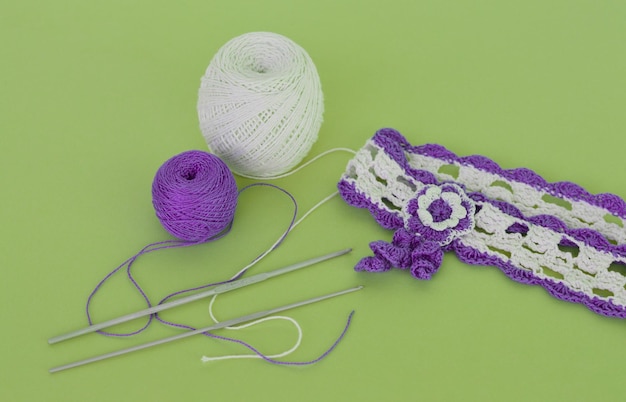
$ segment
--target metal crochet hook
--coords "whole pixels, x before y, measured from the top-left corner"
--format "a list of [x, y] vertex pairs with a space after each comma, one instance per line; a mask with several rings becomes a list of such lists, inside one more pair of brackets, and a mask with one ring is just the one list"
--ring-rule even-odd
[[58, 336], [50, 338], [48, 341], [49, 345], [90, 333], [135, 319], [198, 300], [247, 286], [253, 284], [321, 262], [349, 253], [352, 249], [348, 248], [336, 252], [313, 258], [281, 268], [223, 284], [206, 291], [155, 306], [96, 324]]
[[84, 365], [98, 361], [140, 350], [203, 333], [257, 319], [281, 312], [290, 309], [314, 303], [334, 297], [360, 290], [363, 286], [356, 287], [333, 293], [275, 308], [259, 312], [222, 322], [203, 328], [183, 333], [169, 337], [132, 347], [101, 355], [50, 369], [49, 372], [53, 373]]

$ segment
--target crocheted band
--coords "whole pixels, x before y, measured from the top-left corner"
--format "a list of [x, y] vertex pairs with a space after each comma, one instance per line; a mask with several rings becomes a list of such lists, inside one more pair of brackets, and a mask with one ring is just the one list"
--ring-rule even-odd
[[382, 272], [393, 268], [408, 269], [415, 278], [428, 279], [440, 268], [444, 252], [453, 251], [461, 261], [471, 264], [497, 266], [509, 277], [521, 283], [541, 285], [557, 298], [584, 304], [593, 311], [607, 316], [626, 317], [626, 202], [614, 194], [591, 194], [576, 184], [569, 182], [548, 183], [540, 176], [527, 168], [505, 169], [484, 156], [459, 157], [442, 146], [433, 144], [413, 146], [398, 132], [392, 129], [382, 129], [376, 133], [350, 161], [338, 185], [340, 194], [349, 205], [368, 209], [381, 226], [395, 231], [391, 242], [377, 241], [369, 243], [374, 255], [362, 259], [354, 268], [359, 271]]

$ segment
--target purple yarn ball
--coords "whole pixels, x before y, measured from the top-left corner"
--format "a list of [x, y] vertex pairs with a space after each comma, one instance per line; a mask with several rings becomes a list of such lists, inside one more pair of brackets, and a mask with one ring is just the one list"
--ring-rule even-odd
[[186, 241], [201, 242], [207, 240], [224, 230], [233, 220], [237, 202], [238, 192], [234, 176], [225, 163], [215, 155], [202, 151], [193, 150], [181, 153], [167, 160], [157, 171], [152, 186], [153, 205], [157, 216], [162, 225], [169, 233], [178, 238]]

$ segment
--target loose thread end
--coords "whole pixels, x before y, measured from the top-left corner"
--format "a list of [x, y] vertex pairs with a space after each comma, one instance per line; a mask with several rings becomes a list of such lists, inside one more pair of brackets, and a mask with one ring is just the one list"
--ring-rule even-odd
[[[319, 362], [331, 354], [344, 338], [352, 322], [356, 310], [352, 310], [348, 317], [344, 328], [338, 337], [329, 348], [318, 357], [310, 361], [292, 362], [277, 360], [269, 356], [265, 355], [253, 346], [243, 341], [237, 339], [219, 336], [210, 334], [211, 337], [239, 344], [247, 348], [256, 354], [252, 355], [242, 355], [236, 356], [241, 358], [245, 357], [252, 358], [256, 357], [276, 365], [293, 366], [300, 366], [311, 365]], [[219, 360], [224, 360], [227, 358], [233, 358], [233, 356], [212, 358], [203, 355], [200, 360], [204, 363]], [[359, 290], [363, 288], [363, 286], [359, 286], [352, 289]]]

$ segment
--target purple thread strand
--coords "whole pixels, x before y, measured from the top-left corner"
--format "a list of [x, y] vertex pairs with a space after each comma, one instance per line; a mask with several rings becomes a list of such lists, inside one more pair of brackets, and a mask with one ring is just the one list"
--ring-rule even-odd
[[[89, 325], [93, 324], [90, 309], [91, 304], [94, 297], [107, 280], [126, 265], [127, 276], [137, 291], [143, 298], [148, 308], [152, 307], [151, 301], [141, 286], [132, 275], [131, 268], [134, 262], [142, 255], [155, 251], [163, 249], [185, 247], [201, 244], [217, 240], [223, 237], [230, 232], [234, 223], [234, 218], [222, 232], [206, 240], [193, 242], [181, 240], [169, 240], [153, 243], [146, 246], [133, 256], [128, 259], [105, 276], [96, 286], [90, 294], [87, 300], [86, 309], [86, 313]], [[297, 216], [298, 207], [295, 198], [287, 191], [275, 185], [267, 183], [253, 183], [243, 188], [239, 191], [239, 195], [250, 188], [258, 186], [265, 186], [277, 189], [287, 195], [293, 203], [294, 207], [294, 211], [288, 227], [271, 251], [275, 249], [282, 243], [294, 224]], [[154, 318], [167, 325], [174, 326], [178, 325], [162, 319], [156, 313], [148, 316], [147, 321], [144, 326], [134, 331], [127, 333], [115, 333], [101, 330], [97, 332], [103, 335], [118, 337], [125, 337], [135, 335], [142, 332], [148, 328]], [[188, 289], [181, 290], [168, 295], [159, 301], [159, 305], [178, 295], [202, 289], [213, 286], [231, 282], [241, 277], [246, 272], [244, 271], [237, 276], [227, 280], [208, 284]], [[254, 258], [252, 264], [256, 263], [262, 255], [262, 254]]]
[[[294, 224], [297, 217], [298, 207], [295, 197], [287, 191], [275, 185], [268, 183], [253, 183], [241, 189], [239, 193], [240, 195], [245, 191], [256, 186], [264, 186], [276, 189], [282, 192], [289, 197], [292, 202], [294, 207], [294, 211], [288, 226], [279, 239], [270, 250], [269, 252], [273, 251], [282, 243], [293, 227]], [[161, 304], [176, 296], [194, 291], [197, 291], [209, 287], [229, 283], [238, 279], [245, 274], [247, 270], [237, 273], [239, 274], [227, 280], [208, 284], [197, 287], [181, 290], [170, 294], [163, 298], [158, 304]], [[180, 325], [163, 319], [157, 313], [153, 316], [163, 324], [175, 327], [180, 327]], [[264, 253], [262, 253], [253, 259], [249, 265], [248, 269], [249, 269], [261, 259]]]
[[[180, 240], [169, 240], [150, 244], [116, 268], [101, 280], [88, 297], [86, 311], [89, 324], [92, 324], [90, 309], [92, 299], [106, 281], [126, 265], [127, 277], [146, 303], [149, 309], [152, 305], [147, 295], [133, 276], [131, 270], [133, 264], [140, 256], [160, 249], [190, 246], [216, 240], [224, 236], [231, 230], [238, 196], [237, 187], [233, 174], [219, 157], [204, 151], [187, 151], [170, 158], [157, 170], [152, 185], [152, 201], [156, 215], [162, 226]], [[111, 336], [128, 336], [143, 332], [150, 324], [154, 316], [149, 316], [145, 326], [130, 333], [115, 333], [104, 331], [97, 332]]]
[[[143, 298], [148, 308], [152, 307], [152, 304], [140, 285], [134, 278], [131, 272], [131, 266], [139, 256], [158, 250], [171, 248], [186, 247], [198, 244], [198, 242], [188, 242], [177, 240], [167, 240], [150, 244], [141, 249], [139, 252], [127, 260], [110, 272], [97, 284], [88, 297], [86, 305], [86, 312], [88, 324], [92, 326], [93, 322], [90, 311], [91, 304], [96, 294], [106, 282], [116, 273], [126, 265], [127, 276], [135, 288]], [[128, 333], [114, 333], [101, 330], [96, 332], [104, 335], [111, 336], [122, 337], [134, 335], [140, 333], [148, 327], [153, 318], [152, 315], [148, 317], [148, 321], [141, 329]], [[226, 233], [218, 235], [215, 239], [223, 237]], [[213, 239], [207, 240], [212, 241]]]

